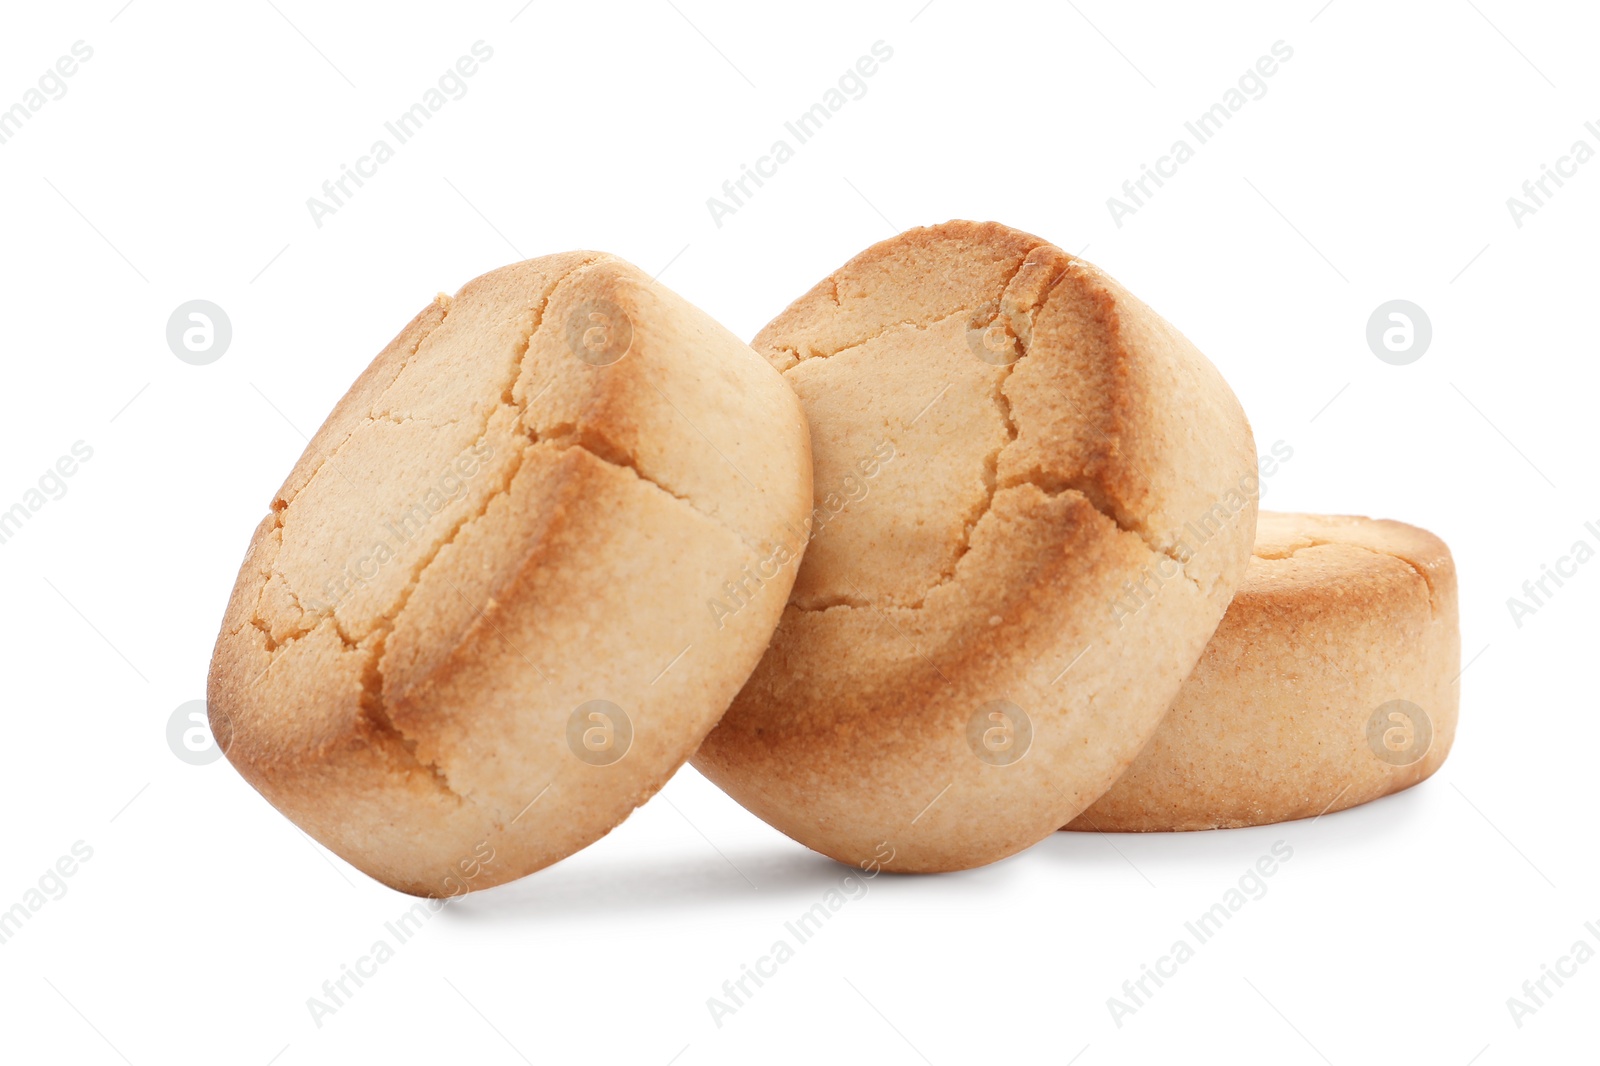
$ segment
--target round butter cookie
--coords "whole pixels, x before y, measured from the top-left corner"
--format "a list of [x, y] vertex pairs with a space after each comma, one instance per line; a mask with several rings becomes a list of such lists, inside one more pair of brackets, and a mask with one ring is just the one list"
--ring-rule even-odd
[[1425, 530], [1388, 520], [1266, 512], [1260, 516], [1254, 553], [1242, 585], [1201, 658], [1154, 737], [1115, 785], [1066, 828], [1087, 831], [1172, 831], [1263, 825], [1345, 809], [1412, 786], [1437, 771], [1450, 750], [1457, 724], [1460, 648], [1455, 567], [1446, 544]]
[[1153, 732], [1208, 640], [1243, 574], [1255, 530], [1257, 467], [1248, 422], [1218, 372], [1183, 336], [1099, 270], [1040, 239], [998, 224], [957, 222], [905, 232], [859, 254], [781, 313], [753, 342], [798, 392], [810, 422], [816, 467], [811, 539], [773, 645], [692, 763], [751, 811], [801, 843], [843, 862], [906, 872], [962, 870], [1004, 858], [1048, 836], [1107, 789]]
[[[578, 252], [525, 261], [486, 274], [422, 310], [365, 370], [314, 437], [257, 528], [227, 608], [208, 682], [212, 730], [241, 774], [296, 825], [370, 876], [412, 895], [448, 896], [501, 883], [545, 866], [597, 840], [659, 789], [697, 747], [761, 657], [787, 597], [811, 495], [811, 458], [803, 410], [779, 375], [736, 337], [632, 265], [605, 254]], [[736, 611], [721, 615], [707, 606], [731, 580], [757, 588]]]

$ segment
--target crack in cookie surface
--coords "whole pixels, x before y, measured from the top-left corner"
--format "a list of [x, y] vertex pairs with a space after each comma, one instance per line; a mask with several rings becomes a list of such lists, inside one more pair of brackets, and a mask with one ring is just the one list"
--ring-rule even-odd
[[1303, 552], [1322, 547], [1340, 547], [1355, 550], [1377, 558], [1399, 563], [1418, 579], [1428, 600], [1430, 619], [1440, 618], [1439, 590], [1430, 569], [1420, 565], [1395, 550], [1373, 546], [1335, 537], [1321, 537], [1304, 534], [1296, 537], [1295, 542], [1287, 547], [1275, 545], [1269, 548], [1258, 543], [1252, 553], [1254, 559], [1271, 562], [1292, 561]]
[[[956, 580], [978, 526], [989, 518], [999, 492], [1030, 485], [1051, 498], [1074, 493], [1123, 532], [1137, 536], [1149, 553], [1171, 559], [1189, 585], [1202, 592], [1184, 557], [1150, 530], [1148, 521], [1133, 514], [1117, 502], [1097, 478], [1086, 472], [1070, 477], [1053, 474], [1038, 466], [1000, 476], [1003, 457], [1023, 438], [1007, 388], [1016, 372], [1032, 355], [1034, 324], [1052, 299], [1071, 299], [1063, 285], [1080, 279], [1073, 271], [1080, 261], [1064, 253], [1048, 268], [1052, 270], [1036, 300], [1026, 290], [1014, 291], [1022, 275], [1034, 261], [1031, 253], [1022, 256], [989, 300], [964, 305], [925, 321], [899, 319], [824, 352], [801, 341], [777, 344], [772, 348], [793, 360], [781, 369], [786, 376], [806, 363], [847, 353], [908, 327], [923, 333], [962, 315], [974, 315], [969, 330], [1002, 328], [1015, 356], [994, 376], [992, 398], [1006, 436], [983, 459], [980, 474], [985, 489], [965, 515], [953, 553], [921, 594], [910, 601], [884, 604], [892, 609], [922, 610], [933, 593]], [[876, 606], [857, 590], [802, 594], [797, 592], [789, 606], [803, 613]], [[1084, 426], [1106, 438], [1106, 432], [1067, 395], [1065, 398]], [[992, 308], [992, 316], [980, 323], [978, 316]], [[829, 277], [835, 293], [838, 281]]]
[[[540, 449], [579, 449], [605, 465], [629, 471], [636, 479], [726, 530], [730, 527], [689, 498], [646, 474], [635, 457], [581, 426], [566, 422], [541, 430], [533, 424], [535, 395], [519, 402], [514, 396], [515, 386], [525, 370], [557, 293], [578, 275], [609, 257], [591, 256], [572, 265], [552, 279], [547, 274], [538, 300], [529, 308], [524, 330], [509, 351], [507, 371], [487, 393], [498, 401], [483, 405], [481, 429], [470, 449], [481, 448], [499, 434], [523, 442], [493, 470], [495, 481], [476, 503], [459, 514], [415, 557], [393, 597], [352, 633], [341, 610], [351, 597], [349, 588], [334, 604], [307, 609], [276, 554], [282, 547], [286, 525], [298, 510], [297, 501], [312, 484], [328, 476], [332, 461], [373, 425], [418, 423], [446, 426], [464, 421], [466, 413], [453, 418], [399, 417], [389, 399], [405, 372], [448, 317], [431, 324], [372, 399], [364, 416], [323, 455], [310, 474], [274, 499], [271, 556], [255, 590], [254, 602], [245, 624], [259, 631], [268, 656], [267, 668], [257, 676], [255, 683], [270, 675], [271, 666], [293, 644], [327, 625], [348, 651], [362, 655], [358, 709], [374, 735], [391, 742], [385, 745], [396, 758], [427, 775], [440, 790], [465, 803], [469, 798], [454, 791], [442, 765], [419, 754], [418, 741], [396, 722], [383, 669], [388, 639], [405, 614], [413, 596], [442, 553], [507, 495], [529, 456]], [[280, 585], [288, 600], [269, 601], [269, 588]], [[482, 609], [468, 602], [477, 615]]]

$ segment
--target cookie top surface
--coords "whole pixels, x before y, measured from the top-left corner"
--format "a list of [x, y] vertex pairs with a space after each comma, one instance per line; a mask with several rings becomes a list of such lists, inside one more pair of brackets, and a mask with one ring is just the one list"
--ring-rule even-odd
[[1261, 512], [1252, 559], [1236, 597], [1242, 609], [1257, 601], [1285, 602], [1296, 596], [1355, 606], [1379, 602], [1394, 584], [1421, 582], [1433, 612], [1438, 613], [1446, 594], [1454, 598], [1455, 574], [1453, 560], [1446, 544], [1429, 531], [1397, 521], [1356, 516]]
[[[885, 606], [922, 606], [929, 590], [951, 579], [975, 524], [997, 495], [1029, 484], [1050, 495], [1075, 490], [1124, 529], [1140, 534], [1155, 550], [1170, 551], [1184, 540], [1183, 523], [1215, 503], [1215, 470], [1235, 457], [1237, 441], [1205, 439], [1209, 422], [1239, 416], [1231, 394], [1218, 398], [1198, 386], [1199, 371], [1162, 382], [1141, 371], [1138, 352], [1178, 343], [1183, 338], [1094, 267], [1033, 236], [997, 224], [955, 222], [908, 232], [863, 252], [779, 315], [752, 342], [802, 395], [818, 438], [818, 492], [844, 489], [849, 468], [829, 469], [841, 456], [870, 452], [874, 434], [895, 430], [899, 456], [883, 476], [884, 490], [843, 512], [813, 544], [799, 582], [796, 604], [805, 608], [865, 598]], [[1026, 359], [1034, 344], [1049, 353], [1048, 359]], [[1169, 397], [1180, 396], [1192, 409], [1175, 409]]]
[[[668, 375], [650, 350], [705, 342], [710, 321], [678, 323], [670, 300], [636, 268], [606, 254], [570, 253], [508, 266], [472, 281], [455, 298], [440, 296], [403, 333], [399, 351], [373, 364], [315, 437], [272, 503], [282, 533], [278, 572], [295, 598], [271, 620], [304, 631], [328, 616], [358, 642], [389, 621], [421, 566], [500, 491], [520, 461], [523, 442], [581, 449], [602, 462], [624, 468], [747, 539], [762, 533], [768, 500], [745, 480], [768, 482], [771, 471], [749, 438], [728, 441], [729, 462], [705, 463], [706, 450], [674, 447], [688, 426], [672, 405], [675, 398], [729, 409], [739, 402], [740, 377], [715, 359], [699, 362], [691, 379]], [[370, 577], [349, 572], [347, 562], [361, 558], [373, 539], [409, 517], [420, 520], [419, 505], [431, 512], [425, 530], [396, 541], [394, 557]], [[472, 474], [454, 479], [451, 470], [471, 464], [475, 449], [491, 453]], [[726, 411], [712, 409], [704, 421], [718, 423]]]

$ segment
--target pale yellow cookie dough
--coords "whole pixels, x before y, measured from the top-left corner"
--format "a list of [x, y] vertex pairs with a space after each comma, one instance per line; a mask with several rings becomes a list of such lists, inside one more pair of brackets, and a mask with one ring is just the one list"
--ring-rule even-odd
[[767, 646], [795, 568], [769, 566], [768, 588], [732, 617], [717, 618], [706, 604], [730, 581], [791, 545], [797, 552], [811, 496], [811, 460], [804, 416], [790, 388], [749, 347], [637, 268], [608, 255], [580, 251], [495, 269], [424, 309], [363, 373], [311, 442], [256, 531], [226, 613], [209, 677], [213, 729], [244, 778], [307, 833], [379, 881], [415, 895], [447, 896], [504, 882], [549, 864], [600, 838], [661, 787], [715, 723]]
[[770, 650], [693, 763], [746, 807], [789, 836], [838, 860], [900, 871], [954, 871], [995, 861], [1043, 839], [1101, 795], [1147, 741], [1203, 649], [1243, 573], [1255, 527], [1256, 460], [1248, 421], [1219, 373], [1184, 337], [1100, 270], [1037, 238], [994, 223], [954, 222], [901, 234], [862, 252], [780, 314], [753, 342], [798, 392], [812, 425], [818, 530]]
[[1424, 530], [1397, 522], [1355, 517], [1262, 513], [1246, 579], [1196, 667], [1151, 742], [1110, 790], [1066, 828], [1076, 830], [1127, 831], [1191, 830], [1268, 824], [1340, 810], [1413, 786], [1436, 771], [1450, 750], [1457, 724], [1460, 647], [1455, 569], [1447, 545]]

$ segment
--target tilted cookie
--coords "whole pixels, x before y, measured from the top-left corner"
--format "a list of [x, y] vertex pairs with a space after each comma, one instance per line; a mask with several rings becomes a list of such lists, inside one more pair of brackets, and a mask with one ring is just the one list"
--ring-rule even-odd
[[[532, 260], [490, 272], [423, 310], [366, 369], [311, 442], [256, 531], [226, 613], [208, 681], [212, 727], [243, 777], [310, 835], [383, 883], [417, 895], [446, 896], [507, 881], [558, 860], [602, 836], [663, 785], [717, 720], [766, 647], [794, 574], [769, 562], [802, 528], [811, 496], [808, 433], [796, 397], [769, 365], [707, 316], [626, 262], [587, 251]], [[729, 582], [760, 568], [768, 587], [728, 617], [706, 608]]]
[[1150, 743], [1109, 791], [1066, 828], [1075, 830], [1128, 831], [1192, 830], [1267, 824], [1341, 810], [1413, 786], [1436, 771], [1452, 746], [1457, 722], [1460, 649], [1455, 568], [1446, 544], [1424, 530], [1393, 521], [1268, 512], [1261, 514], [1254, 554], [1243, 583], [1200, 661]]
[[1153, 732], [1208, 640], [1244, 571], [1255, 526], [1256, 461], [1248, 423], [1220, 374], [1185, 338], [1098, 269], [1037, 238], [994, 223], [953, 222], [903, 233], [858, 255], [779, 315], [753, 342], [799, 393], [811, 425], [816, 463], [813, 536], [773, 646], [692, 763], [749, 809], [791, 837], [838, 860], [902, 871], [951, 871], [995, 861], [1045, 838], [1108, 788]]

